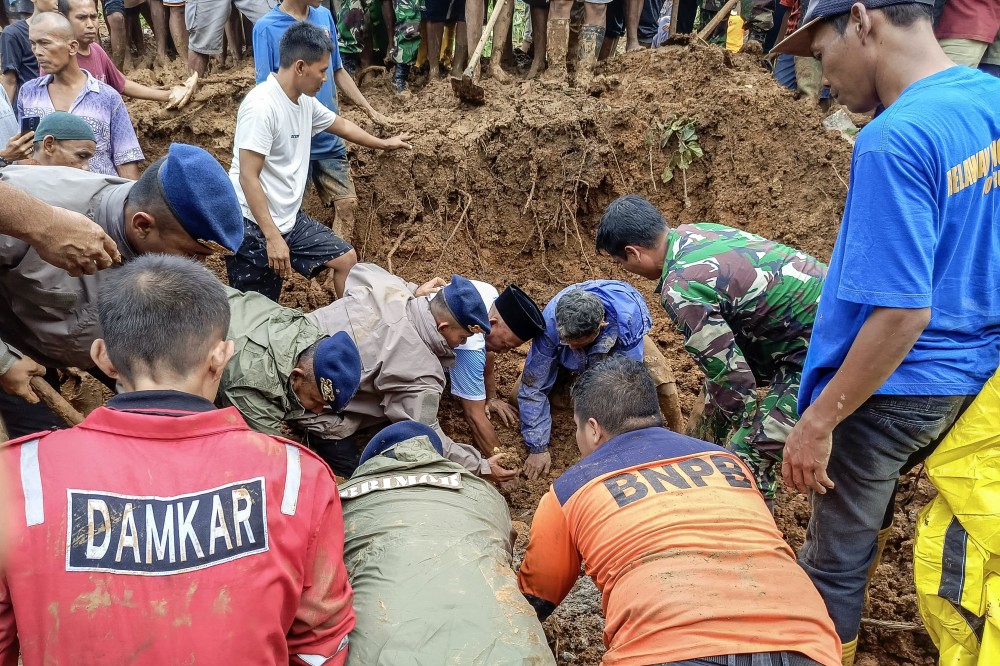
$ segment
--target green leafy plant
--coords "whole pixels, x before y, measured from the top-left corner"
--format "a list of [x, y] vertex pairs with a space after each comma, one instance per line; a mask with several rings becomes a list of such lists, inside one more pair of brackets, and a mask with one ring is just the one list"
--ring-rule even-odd
[[[676, 115], [663, 121], [656, 121], [646, 134], [646, 142], [649, 147], [650, 165], [650, 174], [653, 175], [652, 162], [653, 149], [658, 148], [662, 151], [668, 151], [669, 158], [660, 176], [662, 183], [668, 183], [674, 178], [675, 170], [680, 170], [683, 186], [685, 207], [691, 206], [686, 183], [686, 171], [696, 159], [701, 158], [704, 153], [699, 143], [696, 128], [696, 120], [692, 117]], [[668, 150], [672, 140], [675, 145], [673, 150]]]

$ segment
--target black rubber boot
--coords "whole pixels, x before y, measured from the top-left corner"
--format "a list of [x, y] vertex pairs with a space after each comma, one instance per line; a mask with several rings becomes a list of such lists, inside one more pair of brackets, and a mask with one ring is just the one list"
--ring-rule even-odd
[[392, 79], [392, 83], [393, 91], [398, 94], [404, 93], [407, 89], [407, 80], [411, 64], [397, 63], [395, 66]]
[[354, 78], [358, 69], [360, 66], [360, 54], [341, 54], [342, 65], [349, 75]]

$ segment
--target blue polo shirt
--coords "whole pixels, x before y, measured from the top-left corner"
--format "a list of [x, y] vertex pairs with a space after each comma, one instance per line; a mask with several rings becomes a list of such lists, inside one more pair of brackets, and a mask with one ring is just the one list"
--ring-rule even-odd
[[[598, 361], [610, 355], [623, 355], [638, 361], [644, 360], [643, 339], [653, 325], [645, 298], [633, 287], [623, 282], [611, 280], [591, 280], [562, 289], [544, 308], [545, 332], [533, 340], [526, 359], [518, 395], [518, 404], [522, 435], [530, 452], [537, 453], [547, 450], [551, 431], [551, 416], [548, 396], [554, 385], [561, 367], [577, 375]], [[556, 323], [555, 313], [558, 301], [567, 293], [578, 288], [594, 294], [600, 299], [604, 307], [607, 325], [590, 346], [575, 351], [560, 341]]]
[[968, 395], [978, 393], [1000, 362], [1000, 105], [1000, 80], [971, 68], [956, 66], [911, 84], [894, 103], [860, 131], [854, 149], [846, 207], [821, 297], [802, 377], [798, 403], [801, 413], [819, 394], [843, 362], [860, 329], [875, 307], [931, 309], [931, 321], [903, 362], [876, 393], [902, 395]]
[[[280, 63], [279, 50], [280, 41], [286, 30], [297, 22], [294, 18], [282, 11], [280, 5], [273, 8], [254, 25], [253, 34], [253, 42], [256, 82], [260, 83], [266, 80], [269, 74], [278, 71]], [[337, 44], [337, 32], [336, 23], [330, 11], [323, 6], [316, 8], [309, 7], [307, 21], [322, 28], [331, 38], [333, 45], [327, 79], [316, 95], [316, 99], [336, 113], [338, 112], [336, 90], [333, 78], [333, 73], [343, 67]], [[312, 160], [338, 159], [346, 157], [346, 146], [343, 139], [328, 132], [322, 132], [313, 137], [310, 156]]]

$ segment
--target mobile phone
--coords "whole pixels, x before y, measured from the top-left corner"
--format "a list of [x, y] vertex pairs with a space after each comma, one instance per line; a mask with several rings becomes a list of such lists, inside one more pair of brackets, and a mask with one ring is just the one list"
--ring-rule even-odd
[[36, 116], [27, 116], [22, 118], [21, 123], [21, 133], [31, 132], [36, 130], [40, 121], [40, 117]]

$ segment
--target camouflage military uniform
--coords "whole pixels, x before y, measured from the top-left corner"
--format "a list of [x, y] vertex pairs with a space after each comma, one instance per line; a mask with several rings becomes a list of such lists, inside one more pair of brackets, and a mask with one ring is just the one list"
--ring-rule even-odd
[[[725, 445], [744, 459], [754, 472], [763, 495], [772, 500], [776, 489], [776, 463], [780, 463], [782, 444], [797, 420], [797, 392], [826, 267], [807, 254], [743, 231], [717, 224], [703, 223], [679, 226], [669, 232], [662, 279], [658, 288], [664, 309], [685, 337], [685, 347], [706, 374], [704, 411], [691, 435]], [[758, 395], [758, 386], [769, 387], [765, 395]]]
[[420, 29], [421, 13], [424, 8], [423, 0], [393, 0], [395, 23], [391, 56], [394, 62], [402, 64], [411, 64], [415, 63], [420, 44]]

